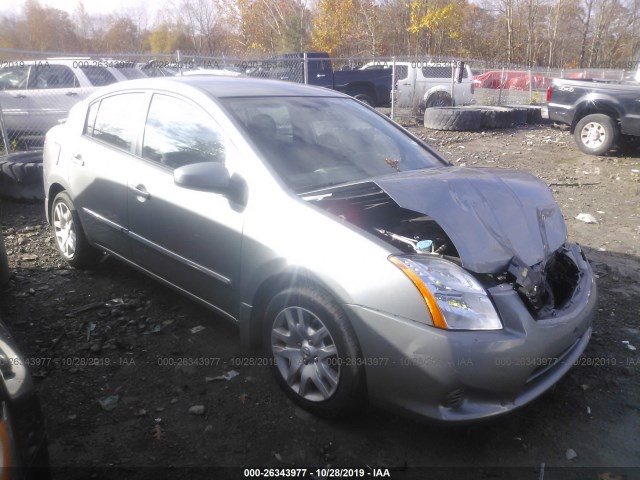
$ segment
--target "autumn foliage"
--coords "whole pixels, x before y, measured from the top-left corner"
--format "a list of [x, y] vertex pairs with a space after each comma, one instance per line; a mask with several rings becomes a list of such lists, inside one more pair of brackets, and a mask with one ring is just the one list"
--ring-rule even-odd
[[27, 0], [19, 14], [0, 17], [0, 48], [75, 53], [172, 53], [179, 50], [193, 54], [219, 57], [261, 55], [309, 50], [326, 51], [336, 57], [355, 57], [376, 58], [392, 56], [430, 57], [445, 56], [548, 67], [626, 67], [640, 59], [640, 0], [255, 0], [175, 0], [157, 13], [138, 8], [101, 16], [89, 15], [81, 2], [72, 14], [42, 5], [36, 0]]

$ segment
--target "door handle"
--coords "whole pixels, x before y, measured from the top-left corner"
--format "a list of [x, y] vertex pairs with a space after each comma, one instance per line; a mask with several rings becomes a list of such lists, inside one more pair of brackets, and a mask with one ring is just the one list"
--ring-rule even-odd
[[145, 202], [147, 200], [151, 197], [150, 193], [147, 191], [145, 186], [141, 184], [137, 184], [139, 185], [129, 185], [129, 188], [133, 191], [136, 196], [137, 200], [141, 202]]
[[326, 77], [326, 74], [317, 74], [317, 78], [321, 78]]
[[19, 99], [23, 99], [28, 97], [24, 94], [16, 94], [18, 95], [14, 95], [14, 98]]
[[73, 162], [80, 166], [84, 166], [84, 161], [81, 154], [76, 154], [71, 157]]
[[68, 92], [64, 95], [69, 96], [77, 96], [77, 93], [75, 92], [69, 91], [71, 92]]

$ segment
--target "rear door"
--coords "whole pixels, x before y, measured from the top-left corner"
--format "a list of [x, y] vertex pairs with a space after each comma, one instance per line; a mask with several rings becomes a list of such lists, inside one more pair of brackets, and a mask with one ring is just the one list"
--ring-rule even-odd
[[34, 131], [45, 132], [61, 120], [65, 119], [71, 107], [83, 97], [79, 95], [82, 87], [73, 69], [69, 66], [49, 64], [45, 62], [31, 67], [26, 94], [29, 99], [29, 124]]
[[240, 247], [242, 238], [243, 210], [221, 194], [184, 188], [174, 184], [173, 171], [178, 167], [192, 163], [207, 162], [225, 162], [237, 153], [211, 115], [200, 106], [182, 97], [155, 93], [152, 98], [146, 121], [139, 159], [129, 168], [127, 193], [130, 231], [134, 259], [138, 265], [206, 302], [228, 316], [236, 318], [238, 304], [234, 288], [239, 276]]
[[11, 132], [23, 132], [28, 128], [29, 100], [27, 93], [27, 86], [30, 67], [21, 62], [16, 62], [16, 64], [0, 68], [0, 106], [5, 124], [6, 129]]
[[134, 91], [115, 94], [97, 100], [89, 106], [83, 134], [77, 143], [72, 144], [73, 150], [69, 152], [69, 182], [71, 193], [86, 233], [92, 242], [126, 258], [131, 258], [129, 241], [127, 234], [128, 225], [127, 214], [127, 176], [136, 160], [134, 153], [143, 123], [149, 97], [147, 93]]
[[411, 107], [414, 103], [416, 83], [416, 68], [411, 66], [404, 67], [403, 65], [396, 65], [396, 91], [395, 106], [403, 108]]

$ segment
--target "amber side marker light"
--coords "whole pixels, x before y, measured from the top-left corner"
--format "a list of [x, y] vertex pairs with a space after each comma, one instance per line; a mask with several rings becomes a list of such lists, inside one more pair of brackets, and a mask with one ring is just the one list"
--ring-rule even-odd
[[431, 291], [425, 286], [423, 282], [413, 270], [399, 259], [394, 257], [390, 257], [389, 260], [395, 265], [402, 270], [405, 275], [409, 278], [421, 294], [426, 304], [431, 315], [434, 326], [444, 329], [449, 329], [445, 319]]

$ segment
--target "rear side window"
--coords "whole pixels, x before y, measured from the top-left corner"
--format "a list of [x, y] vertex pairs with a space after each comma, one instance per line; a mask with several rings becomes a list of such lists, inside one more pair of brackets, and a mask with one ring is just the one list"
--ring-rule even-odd
[[[85, 131], [87, 135], [128, 152], [132, 151], [131, 147], [138, 133], [139, 122], [141, 110], [144, 106], [145, 95], [141, 93], [125, 93], [103, 98], [99, 103], [96, 114], [94, 110], [98, 102], [90, 106], [87, 124]], [[92, 129], [90, 123], [93, 115], [95, 115], [95, 121]]]
[[28, 89], [44, 89], [71, 88], [79, 86], [77, 79], [71, 68], [63, 65], [54, 65], [44, 64], [32, 68], [28, 83]]
[[85, 75], [86, 75], [90, 82], [94, 86], [102, 86], [109, 85], [116, 82], [117, 80], [112, 73], [107, 70], [107, 68], [96, 66], [84, 66], [80, 68]]
[[401, 80], [405, 80], [408, 76], [408, 66], [404, 65], [396, 65], [395, 70], [396, 79]]
[[145, 127], [142, 154], [143, 158], [166, 166], [173, 169], [193, 163], [210, 162], [217, 162], [224, 163], [225, 155], [225, 148], [222, 134], [213, 119], [202, 109], [181, 99], [161, 94], [155, 94], [152, 99]]
[[[452, 78], [452, 68], [449, 66], [427, 66], [422, 68], [422, 73], [425, 78]], [[463, 71], [463, 78], [468, 78], [468, 72], [466, 68]]]

